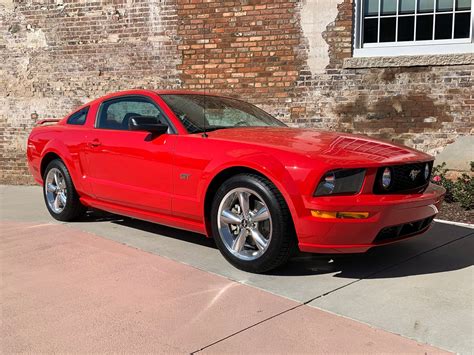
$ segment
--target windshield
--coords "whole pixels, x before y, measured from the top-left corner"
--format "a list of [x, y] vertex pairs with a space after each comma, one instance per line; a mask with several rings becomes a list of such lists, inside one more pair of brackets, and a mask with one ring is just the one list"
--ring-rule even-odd
[[286, 125], [264, 111], [248, 103], [234, 99], [221, 97], [192, 94], [177, 95], [167, 94], [160, 96], [173, 111], [190, 133], [196, 133], [221, 129], [238, 127], [277, 126], [286, 126]]

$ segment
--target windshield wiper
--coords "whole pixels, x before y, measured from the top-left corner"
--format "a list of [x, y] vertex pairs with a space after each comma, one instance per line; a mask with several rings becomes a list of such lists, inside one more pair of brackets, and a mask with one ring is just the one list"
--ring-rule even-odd
[[204, 129], [195, 130], [191, 133], [201, 133], [213, 131], [218, 130], [224, 129], [235, 128], [231, 126], [221, 126], [215, 127], [216, 126], [212, 127], [206, 127], [205, 131]]

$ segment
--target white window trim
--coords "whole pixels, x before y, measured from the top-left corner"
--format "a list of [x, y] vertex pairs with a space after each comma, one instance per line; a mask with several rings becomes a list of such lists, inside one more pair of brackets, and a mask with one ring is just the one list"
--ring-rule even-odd
[[474, 0], [471, 0], [471, 21], [470, 38], [443, 40], [436, 40], [405, 42], [369, 43], [362, 45], [362, 25], [363, 21], [362, 4], [363, 0], [356, 0], [355, 5], [354, 40], [353, 57], [376, 57], [418, 55], [436, 55], [474, 53]]

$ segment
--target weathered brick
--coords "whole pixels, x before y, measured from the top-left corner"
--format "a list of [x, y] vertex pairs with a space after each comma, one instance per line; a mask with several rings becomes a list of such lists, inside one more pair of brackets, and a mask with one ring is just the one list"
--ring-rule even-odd
[[64, 9], [51, 2], [17, 1], [13, 9], [0, 8], [0, 150], [0, 182], [17, 183], [32, 182], [25, 165], [26, 138], [34, 123], [31, 114], [37, 112], [39, 118], [62, 117], [80, 104], [109, 92], [131, 88], [180, 88], [211, 91], [242, 98], [259, 105], [291, 125], [326, 128], [367, 134], [404, 143], [435, 154], [461, 134], [473, 134], [474, 96], [472, 92], [474, 65], [404, 66], [397, 68], [343, 68], [344, 60], [352, 55], [353, 26], [353, 0], [343, 0], [338, 4], [336, 18], [329, 18], [321, 30], [323, 38], [328, 47], [328, 65], [320, 72], [313, 71], [308, 63], [309, 45], [301, 23], [303, 0], [228, 1], [210, 0], [154, 0], [87, 2], [64, 0]]

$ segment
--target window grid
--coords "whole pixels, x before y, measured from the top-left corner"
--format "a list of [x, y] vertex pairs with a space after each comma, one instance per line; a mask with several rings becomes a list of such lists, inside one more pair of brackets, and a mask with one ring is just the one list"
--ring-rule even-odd
[[[415, 1], [414, 17], [415, 15], [414, 28], [414, 33], [413, 42], [416, 42], [417, 25], [418, 9], [418, 0]], [[398, 18], [397, 21], [398, 23]], [[454, 1], [456, 0], [452, 0]], [[397, 10], [398, 12], [398, 9]]]
[[[433, 10], [429, 12], [418, 13], [419, 0], [415, 0], [414, 13], [400, 14], [400, 0], [396, 0], [396, 7], [395, 14], [387, 15], [382, 15], [381, 11], [382, 7], [382, 0], [378, 0], [378, 10], [376, 16], [365, 16], [365, 0], [360, 1], [361, 6], [360, 41], [361, 47], [369, 45], [373, 45], [393, 43], [406, 45], [415, 42], [419, 43], [421, 42], [436, 41], [436, 43], [444, 40], [440, 39], [435, 39], [436, 21], [437, 14], [448, 15], [452, 16], [451, 38], [447, 41], [454, 41], [472, 38], [473, 24], [473, 0], [471, 0], [471, 8], [468, 10], [456, 10], [456, 0], [452, 0], [452, 11], [437, 11], [438, 0], [433, 0]], [[469, 37], [463, 38], [454, 38], [455, 30], [456, 14], [464, 14], [462, 13], [471, 14], [471, 24], [469, 30]], [[398, 41], [398, 33], [399, 19], [404, 17], [414, 17], [414, 28], [412, 41]], [[423, 16], [433, 16], [433, 21], [431, 35], [431, 40], [417, 40], [417, 27], [418, 19]], [[380, 33], [381, 19], [386, 19], [389, 18], [395, 18], [395, 42], [380, 42]], [[377, 41], [375, 42], [364, 43], [364, 22], [368, 19], [377, 19]]]
[[395, 42], [398, 42], [398, 28], [399, 20], [398, 22], [399, 8], [399, 0], [397, 0], [396, 3], [396, 16], [397, 16], [396, 20], [395, 37]]

